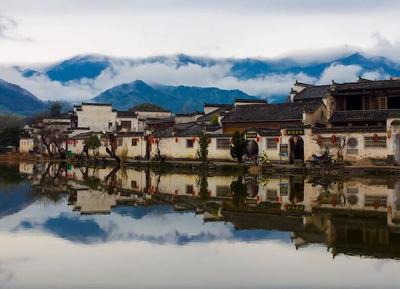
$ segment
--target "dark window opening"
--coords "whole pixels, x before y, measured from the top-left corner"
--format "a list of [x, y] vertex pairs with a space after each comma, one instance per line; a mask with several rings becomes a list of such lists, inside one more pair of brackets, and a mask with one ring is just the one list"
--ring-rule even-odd
[[388, 104], [387, 102], [388, 109], [400, 109], [400, 97], [389, 97], [388, 100]]
[[191, 139], [187, 139], [186, 142], [186, 147], [189, 148], [193, 148], [194, 146], [194, 141]]
[[351, 96], [346, 98], [346, 110], [362, 110], [363, 108], [363, 101], [361, 96]]

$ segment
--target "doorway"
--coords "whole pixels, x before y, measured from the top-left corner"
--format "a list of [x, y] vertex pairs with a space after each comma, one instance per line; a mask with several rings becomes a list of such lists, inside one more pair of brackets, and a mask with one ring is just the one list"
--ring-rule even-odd
[[304, 143], [303, 139], [299, 136], [294, 136], [290, 138], [290, 150], [289, 161], [290, 163], [294, 163], [296, 161], [304, 161]]

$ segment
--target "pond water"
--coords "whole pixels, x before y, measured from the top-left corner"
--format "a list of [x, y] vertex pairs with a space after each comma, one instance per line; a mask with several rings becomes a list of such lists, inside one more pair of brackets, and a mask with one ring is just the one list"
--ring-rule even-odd
[[291, 175], [282, 176], [222, 175], [210, 172], [197, 174], [130, 169], [76, 167], [64, 164], [21, 163], [15, 166], [0, 166], [0, 288], [239, 288], [397, 288], [400, 283], [400, 197], [400, 184], [396, 179], [351, 177], [321, 178]]

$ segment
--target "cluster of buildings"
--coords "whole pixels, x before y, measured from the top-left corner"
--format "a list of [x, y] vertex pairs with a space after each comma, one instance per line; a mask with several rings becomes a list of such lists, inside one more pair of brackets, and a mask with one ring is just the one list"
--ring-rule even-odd
[[[168, 111], [115, 111], [110, 104], [83, 103], [75, 107], [68, 117], [63, 119], [45, 119], [41, 122], [39, 130], [49, 126], [56, 126], [67, 134], [62, 143], [65, 150], [73, 155], [81, 154], [86, 140], [95, 133], [104, 144], [94, 153], [106, 157], [105, 147], [111, 143], [105, 136], [111, 132], [115, 137], [112, 144], [117, 154], [134, 159], [151, 159], [161, 156], [168, 159], [196, 159], [200, 136], [204, 133], [209, 134], [209, 160], [232, 160], [230, 152], [232, 134], [236, 131], [242, 132], [248, 141], [247, 156], [251, 157], [267, 155], [269, 160], [290, 163], [307, 161], [327, 151], [333, 158], [353, 162], [368, 158], [389, 164], [400, 164], [400, 79], [374, 80], [360, 78], [356, 82], [325, 85], [316, 85], [296, 82], [291, 90], [286, 103], [270, 104], [263, 100], [239, 99], [233, 104], [204, 104], [204, 111], [190, 114], [173, 114]], [[37, 151], [43, 142], [35, 142], [35, 129], [30, 127], [30, 133], [21, 139], [20, 152]]]

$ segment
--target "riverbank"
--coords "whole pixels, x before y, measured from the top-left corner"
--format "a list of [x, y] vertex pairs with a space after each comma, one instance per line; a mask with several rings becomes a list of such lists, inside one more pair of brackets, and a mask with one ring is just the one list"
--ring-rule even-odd
[[[286, 174], [323, 175], [344, 175], [348, 174], [355, 175], [400, 175], [400, 166], [376, 165], [371, 162], [364, 162], [356, 164], [344, 163], [329, 164], [301, 163], [294, 164], [278, 163], [272, 163], [266, 166], [248, 165], [230, 161], [210, 161], [205, 164], [196, 160], [167, 160], [159, 161], [130, 159], [123, 162], [123, 166], [127, 167], [148, 168], [160, 170], [181, 171], [186, 171], [190, 172], [197, 171], [206, 170], [219, 172], [236, 173], [250, 172], [252, 174], [258, 174], [262, 173], [269, 174]], [[63, 161], [74, 165], [105, 166], [111, 166], [115, 165], [115, 160], [110, 158], [98, 160], [91, 159], [84, 161], [76, 159], [61, 160], [40, 158], [34, 155], [13, 153], [0, 154], [0, 162], [7, 163], [46, 161], [60, 162]]]

